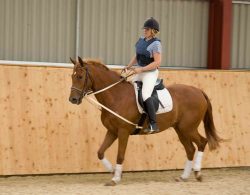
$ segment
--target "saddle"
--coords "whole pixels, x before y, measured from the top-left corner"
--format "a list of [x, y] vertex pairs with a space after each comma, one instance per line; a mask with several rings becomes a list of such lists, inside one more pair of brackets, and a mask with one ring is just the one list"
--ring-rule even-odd
[[[160, 105], [163, 109], [164, 107], [160, 100], [159, 99], [157, 92], [157, 90], [162, 90], [166, 87], [163, 84], [163, 79], [157, 79], [157, 81], [156, 81], [154, 89], [151, 96], [153, 100], [156, 112], [158, 111]], [[142, 81], [135, 81], [136, 85], [137, 83], [138, 97], [138, 101], [140, 105], [143, 109], [145, 112], [145, 109], [142, 96], [142, 85], [143, 85]]]
[[[156, 114], [159, 114], [171, 111], [173, 107], [173, 103], [171, 95], [167, 89], [163, 84], [163, 79], [157, 79], [154, 89], [152, 93], [151, 98], [153, 99], [154, 107], [155, 105]], [[135, 81], [134, 84], [135, 92], [136, 96], [136, 100], [138, 109], [141, 114], [141, 116], [138, 122], [139, 127], [140, 126], [143, 126], [144, 123], [147, 118], [147, 114], [146, 114], [142, 96], [142, 87], [143, 83], [140, 81]], [[132, 135], [135, 135], [139, 133], [141, 129], [135, 129]]]

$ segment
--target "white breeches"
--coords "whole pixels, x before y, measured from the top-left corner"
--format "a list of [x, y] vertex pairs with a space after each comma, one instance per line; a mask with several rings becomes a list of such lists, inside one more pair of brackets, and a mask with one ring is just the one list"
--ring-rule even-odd
[[150, 97], [151, 97], [154, 87], [158, 77], [159, 72], [157, 68], [156, 70], [149, 71], [138, 74], [134, 77], [133, 82], [137, 81], [141, 81], [143, 82], [142, 91], [142, 95], [143, 101], [145, 101]]

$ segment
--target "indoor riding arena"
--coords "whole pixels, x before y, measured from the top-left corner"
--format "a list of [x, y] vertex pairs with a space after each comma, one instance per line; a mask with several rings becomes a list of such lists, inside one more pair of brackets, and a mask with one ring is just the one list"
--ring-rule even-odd
[[[190, 194], [215, 195], [250, 194], [250, 47], [250, 1], [212, 0], [39, 0], [0, 0], [0, 153], [0, 195], [55, 195], [128, 194], [177, 195]], [[160, 34], [156, 36], [161, 40], [162, 50], [162, 59], [158, 74], [167, 89], [175, 84], [182, 84], [201, 89], [208, 97], [207, 101], [212, 103], [212, 118], [219, 138], [219, 146], [214, 150], [209, 150], [209, 142], [205, 149], [199, 172], [195, 168], [196, 160], [200, 150], [194, 144], [196, 151], [189, 179], [182, 179], [187, 167], [186, 163], [188, 151], [182, 145], [185, 141], [179, 139], [175, 126], [159, 133], [147, 135], [131, 135], [125, 148], [126, 151], [119, 182], [110, 183], [117, 174], [117, 162], [120, 158], [121, 143], [119, 130], [117, 139], [105, 152], [106, 167], [100, 151], [107, 136], [106, 124], [102, 113], [106, 112], [114, 118], [109, 124], [113, 124], [115, 120], [123, 120], [122, 124], [129, 126], [132, 132], [140, 118], [133, 120], [119, 111], [99, 101], [98, 95], [117, 89], [121, 82], [96, 95], [82, 94], [82, 101], [80, 105], [72, 104], [69, 100], [70, 95], [75, 88], [72, 80], [76, 66], [72, 62], [80, 64], [82, 58], [85, 64], [83, 84], [93, 83], [88, 89], [93, 89], [99, 74], [94, 75], [91, 69], [87, 69], [87, 59], [101, 60], [105, 71], [120, 76], [121, 72], [135, 54], [135, 44], [139, 37], [143, 36], [143, 22], [152, 16], [160, 23]], [[198, 131], [203, 137], [207, 137], [207, 131], [202, 121], [199, 125]], [[111, 95], [103, 96], [106, 101], [113, 102], [109, 105], [119, 105], [119, 101], [115, 101]], [[122, 82], [132, 87], [133, 76]], [[120, 101], [131, 98], [125, 92]], [[186, 96], [186, 104], [190, 101], [188, 95], [183, 91], [182, 95]], [[113, 166], [110, 172], [106, 169], [110, 162]], [[130, 111], [134, 109], [127, 104], [125, 111]], [[193, 112], [189, 112], [189, 118], [197, 117]], [[162, 114], [158, 114], [157, 119], [160, 125], [160, 118]], [[174, 100], [173, 108], [178, 110]], [[109, 76], [102, 75], [105, 80]], [[92, 101], [87, 97], [93, 97]]]

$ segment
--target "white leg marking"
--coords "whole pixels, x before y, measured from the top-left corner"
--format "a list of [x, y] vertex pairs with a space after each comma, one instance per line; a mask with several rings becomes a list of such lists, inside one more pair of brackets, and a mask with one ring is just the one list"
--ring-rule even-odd
[[203, 154], [203, 152], [198, 151], [196, 155], [196, 157], [194, 161], [194, 168], [193, 166], [194, 171], [200, 171], [201, 170], [201, 166]]
[[112, 181], [114, 181], [116, 183], [120, 182], [121, 178], [122, 170], [122, 165], [120, 164], [116, 164], [114, 176], [112, 179]]
[[185, 166], [183, 174], [181, 176], [182, 179], [188, 179], [191, 173], [192, 169], [192, 163], [193, 165], [192, 161], [188, 160], [187, 159]]
[[101, 161], [104, 166], [107, 170], [107, 171], [112, 172], [113, 172], [113, 168], [111, 163], [104, 157]]

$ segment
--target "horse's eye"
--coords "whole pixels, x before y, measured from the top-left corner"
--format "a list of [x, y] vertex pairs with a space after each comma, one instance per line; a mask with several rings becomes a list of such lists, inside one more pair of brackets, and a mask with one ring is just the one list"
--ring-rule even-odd
[[78, 79], [82, 79], [82, 76], [77, 76]]

